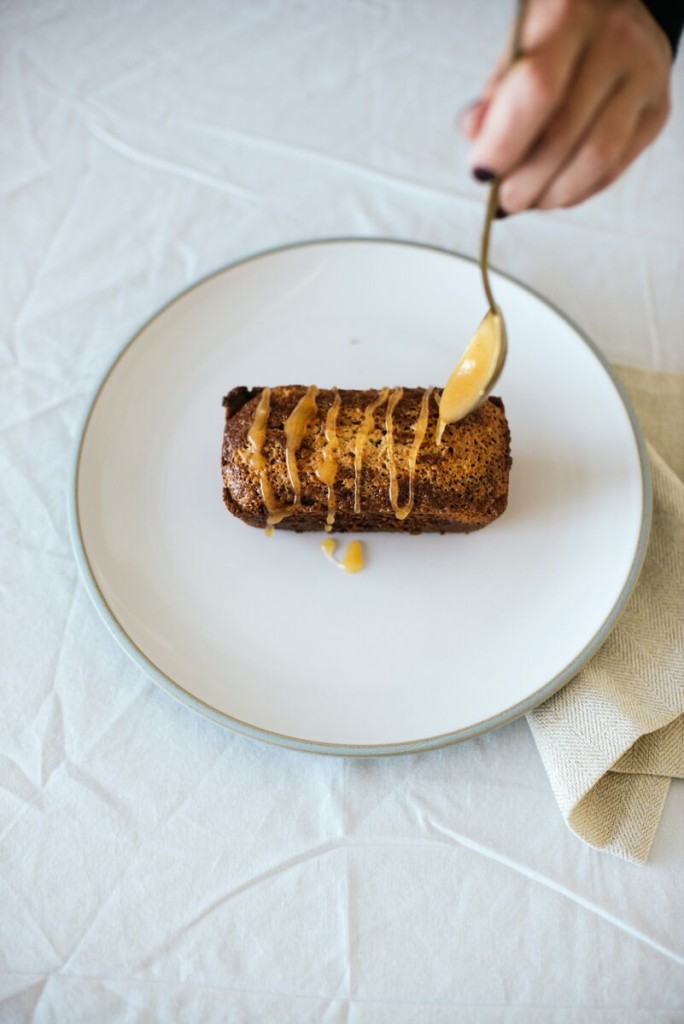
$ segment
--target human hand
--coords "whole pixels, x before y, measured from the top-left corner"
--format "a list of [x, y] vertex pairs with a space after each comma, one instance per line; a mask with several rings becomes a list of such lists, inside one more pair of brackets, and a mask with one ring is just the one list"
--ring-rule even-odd
[[500, 216], [533, 208], [546, 209], [576, 205], [615, 181], [662, 129], [670, 110], [669, 85], [673, 54], [667, 37], [640, 0], [528, 0], [522, 34], [522, 55], [507, 72], [507, 53], [503, 54], [481, 97], [461, 118], [461, 129], [473, 142], [470, 158], [471, 171], [479, 181], [500, 178]]

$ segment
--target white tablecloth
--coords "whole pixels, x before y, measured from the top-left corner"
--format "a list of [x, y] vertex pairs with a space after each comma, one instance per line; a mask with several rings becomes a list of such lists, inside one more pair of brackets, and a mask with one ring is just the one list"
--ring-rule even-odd
[[[355, 762], [289, 752], [238, 737], [192, 714], [149, 683], [106, 633], [78, 578], [66, 527], [66, 489], [73, 446], [89, 393], [125, 339], [161, 304], [202, 275], [252, 251], [304, 238], [357, 234], [410, 238], [475, 253], [482, 214], [482, 191], [465, 173], [465, 145], [451, 129], [455, 111], [475, 94], [503, 38], [509, 9], [494, 0], [229, 0], [189, 4], [173, 0], [6, 0], [0, 7], [2, 49], [0, 382], [0, 652], [0, 1021], [88, 1021], [467, 1022], [683, 1021], [684, 1017], [684, 785], [674, 782], [650, 861], [640, 868], [590, 850], [566, 830], [524, 720], [467, 744], [420, 756]], [[675, 73], [675, 110], [664, 136], [615, 188], [575, 211], [512, 218], [496, 227], [493, 262], [547, 296], [592, 336], [612, 359], [658, 369], [684, 370], [684, 68]]]

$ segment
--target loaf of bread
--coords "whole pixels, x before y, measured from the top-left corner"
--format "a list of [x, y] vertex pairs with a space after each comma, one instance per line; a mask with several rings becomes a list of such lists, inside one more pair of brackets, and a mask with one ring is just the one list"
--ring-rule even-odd
[[459, 423], [447, 425], [440, 439], [439, 389], [399, 388], [376, 390], [318, 389], [314, 387], [284, 386], [269, 388], [234, 388], [223, 400], [226, 414], [222, 453], [222, 471], [225, 505], [236, 516], [249, 525], [303, 531], [343, 531], [468, 532], [484, 527], [502, 514], [507, 505], [510, 458], [510, 435], [502, 400], [491, 397]]

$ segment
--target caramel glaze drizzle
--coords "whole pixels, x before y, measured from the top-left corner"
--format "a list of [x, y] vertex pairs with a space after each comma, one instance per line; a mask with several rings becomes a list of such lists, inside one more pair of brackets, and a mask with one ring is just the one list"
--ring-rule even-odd
[[441, 392], [435, 391], [434, 397], [438, 408], [438, 414], [435, 435], [435, 443], [437, 446], [441, 446], [442, 439], [447, 423], [441, 417], [439, 410], [441, 396]]
[[268, 475], [268, 463], [263, 453], [263, 448], [265, 440], [270, 409], [271, 388], [264, 388], [259, 399], [252, 424], [247, 436], [251, 452], [249, 461], [252, 469], [258, 473], [262, 499], [267, 510], [268, 516], [267, 522], [269, 527], [273, 525], [272, 516], [277, 515], [282, 511], [276, 500]]
[[424, 392], [417, 421], [414, 430], [414, 439], [408, 457], [408, 472], [409, 490], [407, 503], [401, 507], [398, 502], [398, 490], [397, 467], [394, 448], [393, 412], [403, 396], [403, 388], [397, 388], [393, 392], [389, 401], [386, 416], [386, 429], [390, 484], [390, 502], [398, 520], [403, 521], [412, 511], [414, 503], [414, 493], [413, 489], [415, 472], [418, 456], [427, 431], [429, 416], [429, 401], [434, 388], [429, 388]]
[[341, 397], [337, 388], [333, 388], [334, 398], [332, 403], [327, 412], [325, 426], [325, 434], [326, 444], [322, 453], [322, 462], [316, 470], [316, 475], [327, 487], [327, 495], [328, 507], [325, 528], [326, 532], [331, 532], [334, 524], [336, 504], [334, 485], [338, 469], [338, 461], [337, 452], [339, 445], [337, 430], [337, 423], [341, 402]]
[[291, 486], [294, 492], [294, 500], [291, 505], [283, 506], [277, 502], [268, 476], [268, 463], [263, 453], [270, 409], [271, 389], [266, 387], [262, 392], [247, 439], [251, 449], [250, 464], [253, 469], [258, 472], [262, 499], [267, 510], [267, 527], [273, 527], [295, 511], [301, 500], [301, 486], [296, 459], [296, 455], [311, 420], [316, 414], [316, 397], [318, 390], [315, 386], [311, 386], [297, 404], [285, 423], [284, 427], [286, 442], [286, 463]]
[[291, 485], [294, 492], [294, 501], [290, 511], [299, 505], [301, 497], [301, 484], [297, 465], [296, 454], [303, 440], [310, 423], [317, 413], [316, 397], [318, 393], [318, 387], [310, 386], [297, 404], [285, 423], [284, 428], [286, 440], [286, 464]]
[[[301, 502], [301, 484], [297, 463], [297, 454], [311, 421], [317, 414], [318, 387], [310, 386], [285, 422], [286, 463], [294, 497], [292, 504], [283, 507], [276, 499], [268, 475], [268, 462], [263, 453], [270, 409], [271, 389], [267, 388], [262, 391], [247, 438], [251, 451], [249, 458], [251, 468], [258, 473], [262, 498], [267, 510], [267, 530], [271, 528], [293, 513]], [[387, 400], [385, 424], [390, 483], [389, 492], [391, 505], [397, 518], [404, 521], [413, 509], [415, 471], [420, 450], [427, 432], [430, 412], [429, 403], [432, 396], [440, 400], [433, 387], [424, 391], [407, 462], [409, 491], [406, 505], [400, 505], [398, 499], [398, 483], [394, 436], [394, 412], [405, 392], [399, 387], [392, 390], [384, 387], [368, 405], [356, 434], [354, 448], [354, 512], [361, 512], [361, 478], [365, 446], [375, 425], [375, 412]], [[334, 523], [336, 506], [334, 488], [339, 463], [338, 456], [339, 443], [337, 426], [341, 402], [339, 391], [333, 388], [334, 399], [327, 412], [324, 431], [326, 443], [322, 453], [322, 461], [315, 474], [327, 486], [328, 509], [325, 528], [330, 533]], [[444, 425], [438, 417], [435, 441], [440, 444]]]
[[390, 392], [390, 388], [383, 388], [377, 397], [366, 408], [362, 422], [357, 432], [355, 441], [354, 476], [354, 512], [358, 514], [361, 510], [360, 500], [361, 482], [361, 477], [364, 449], [369, 436], [375, 425], [375, 413], [378, 407], [386, 401]]
[[394, 410], [403, 397], [403, 388], [399, 387], [394, 389], [388, 402], [385, 421], [387, 452], [389, 471], [389, 494], [392, 507], [398, 520], [405, 517], [400, 514], [400, 508], [398, 504], [398, 491], [397, 468], [394, 449], [394, 425], [393, 418]]

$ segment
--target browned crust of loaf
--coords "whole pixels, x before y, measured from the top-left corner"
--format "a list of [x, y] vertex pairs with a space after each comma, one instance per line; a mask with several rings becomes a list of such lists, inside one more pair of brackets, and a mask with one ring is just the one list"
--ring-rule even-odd
[[[334, 488], [336, 500], [335, 532], [470, 532], [486, 526], [504, 512], [507, 504], [509, 471], [511, 464], [509, 430], [502, 399], [490, 398], [461, 422], [447, 426], [440, 446], [435, 445], [440, 391], [436, 390], [430, 404], [430, 418], [414, 476], [414, 508], [405, 520], [397, 519], [389, 498], [389, 475], [385, 422], [386, 402], [377, 408], [374, 428], [365, 447], [361, 483], [361, 512], [354, 513], [354, 439], [366, 408], [380, 393], [376, 390], [340, 390], [341, 404], [338, 421], [339, 465]], [[222, 454], [223, 497], [228, 510], [246, 523], [263, 529], [269, 514], [262, 499], [258, 478], [249, 463], [250, 450], [247, 438], [262, 388], [237, 387], [223, 398], [226, 415]], [[318, 417], [311, 423], [296, 457], [302, 486], [302, 504], [276, 527], [300, 532], [324, 530], [328, 508], [327, 487], [315, 476], [325, 444], [324, 427], [326, 414], [334, 398], [333, 390], [320, 390], [317, 395]], [[307, 388], [294, 385], [272, 388], [268, 429], [263, 450], [274, 495], [280, 504], [291, 506], [294, 497], [286, 469], [284, 423]], [[393, 415], [399, 503], [405, 503], [408, 496], [407, 459], [425, 388], [405, 388]]]

